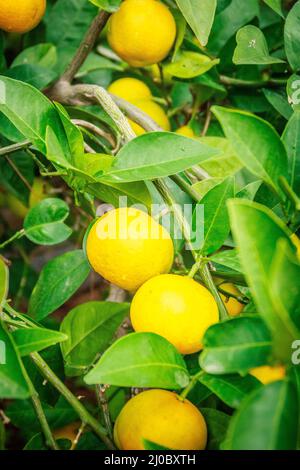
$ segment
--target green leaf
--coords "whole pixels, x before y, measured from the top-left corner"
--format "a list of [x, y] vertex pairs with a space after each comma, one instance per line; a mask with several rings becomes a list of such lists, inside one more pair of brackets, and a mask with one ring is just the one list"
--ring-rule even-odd
[[254, 18], [259, 16], [259, 4], [258, 0], [247, 0], [247, 2], [242, 2], [239, 0], [232, 0], [229, 4], [216, 15], [208, 45], [208, 50], [215, 54], [218, 54], [226, 44], [235, 34], [241, 27], [249, 23]]
[[10, 335], [0, 323], [0, 395], [1, 399], [23, 399], [29, 397], [29, 389], [23, 374], [22, 368], [22, 364]]
[[145, 450], [172, 450], [167, 448], [161, 445], [153, 442], [146, 439], [143, 439], [144, 447]]
[[189, 381], [189, 376], [183, 359], [174, 346], [161, 336], [151, 333], [132, 333], [117, 340], [103, 355], [94, 368], [85, 377], [86, 384], [107, 384], [125, 387], [145, 387], [171, 389], [180, 389], [185, 387]]
[[43, 319], [66, 302], [76, 291], [80, 287], [87, 277], [90, 271], [90, 267], [82, 250], [70, 251], [51, 260], [44, 266], [41, 272], [37, 283], [31, 295], [29, 305], [29, 311], [38, 321]]
[[228, 139], [221, 137], [217, 137], [208, 136], [199, 138], [199, 141], [208, 146], [220, 150], [221, 153], [217, 156], [209, 159], [202, 163], [201, 161], [201, 166], [210, 176], [214, 177], [218, 177], [223, 179], [236, 173], [242, 168], [242, 164], [238, 158], [234, 149]]
[[6, 76], [16, 80], [18, 80], [33, 86], [41, 91], [43, 89], [57, 78], [57, 74], [52, 70], [38, 65], [26, 64], [22, 64], [14, 67], [5, 72]]
[[[205, 196], [200, 200], [199, 204], [204, 206], [204, 218], [202, 222], [204, 225], [204, 238], [202, 246], [199, 248], [202, 254], [207, 255], [212, 253], [221, 247], [229, 234], [230, 229], [228, 212], [227, 209], [227, 201], [234, 196], [234, 182], [233, 178], [228, 178], [223, 182], [209, 190]], [[199, 222], [198, 223], [197, 229], [200, 233], [201, 228]], [[197, 222], [195, 218], [194, 223]]]
[[25, 234], [30, 241], [42, 245], [52, 245], [63, 242], [71, 235], [72, 231], [64, 222], [69, 214], [69, 209], [66, 203], [62, 200], [55, 198], [48, 198], [35, 205], [29, 212], [25, 218], [24, 225]]
[[217, 4], [217, 0], [176, 0], [177, 5], [202, 46], [206, 46], [210, 33], [214, 19]]
[[68, 368], [74, 368], [74, 375], [83, 373], [87, 367], [91, 366], [99, 354], [102, 354], [110, 344], [116, 331], [123, 321], [129, 309], [129, 304], [125, 303], [101, 302], [95, 301], [83, 304], [76, 307], [69, 312], [62, 322], [60, 330], [67, 335], [68, 339], [61, 344], [61, 348], [63, 356]]
[[285, 146], [287, 152], [288, 160], [289, 171], [290, 175], [289, 180], [292, 188], [300, 195], [300, 134], [300, 110], [296, 110], [288, 122], [282, 136], [282, 140]]
[[231, 421], [225, 443], [226, 450], [291, 450], [296, 449], [298, 418], [299, 410], [296, 392], [292, 382], [288, 381], [278, 381], [269, 384], [256, 390], [249, 396], [245, 400]]
[[205, 73], [221, 61], [218, 59], [211, 59], [207, 56], [196, 52], [186, 51], [180, 51], [176, 56], [175, 60], [163, 68], [166, 73], [178, 78], [187, 79], [196, 77], [201, 75]]
[[294, 337], [298, 338], [298, 334], [294, 324], [287, 318], [285, 313], [275, 301], [270, 290], [270, 277], [272, 268], [272, 264], [276, 251], [278, 240], [282, 238], [293, 248], [293, 246], [286, 228], [279, 218], [270, 210], [259, 204], [244, 200], [233, 200], [229, 202], [229, 211], [232, 231], [238, 248], [242, 266], [253, 297], [260, 314], [264, 319], [269, 328], [272, 333], [274, 341], [274, 352], [276, 352], [277, 357], [286, 360], [290, 355], [290, 345]]
[[245, 397], [255, 389], [260, 386], [260, 382], [250, 375], [243, 377], [236, 375], [232, 375], [216, 376], [204, 373], [204, 374], [199, 376], [199, 381], [221, 399], [224, 403], [232, 408], [238, 408]]
[[28, 84], [2, 76], [0, 79], [0, 113], [2, 112], [26, 138], [30, 140], [42, 153], [46, 154], [46, 133], [47, 127], [51, 126], [56, 135], [57, 139], [62, 145], [66, 140], [63, 128], [55, 107], [42, 93]]
[[151, 132], [138, 137], [125, 145], [119, 152], [110, 170], [98, 179], [107, 182], [131, 182], [143, 180], [150, 180], [171, 175], [184, 170], [192, 166], [218, 154], [218, 151], [202, 144], [194, 139], [187, 138], [174, 133], [162, 132]]
[[226, 136], [230, 141], [238, 157], [250, 171], [256, 175], [272, 187], [273, 189], [281, 194], [281, 190], [278, 182], [279, 176], [287, 176], [288, 172], [286, 151], [275, 129], [267, 122], [247, 112], [232, 110], [217, 106], [213, 106], [212, 110], [220, 122], [222, 126]]
[[55, 66], [57, 59], [57, 55], [56, 48], [53, 44], [49, 43], [41, 43], [34, 46], [29, 47], [21, 51], [19, 55], [13, 60], [11, 67], [14, 67], [20, 65], [24, 65], [29, 64], [38, 65], [42, 67], [51, 68]]
[[285, 49], [288, 61], [290, 65], [294, 71], [298, 71], [300, 68], [300, 31], [299, 27], [300, 17], [300, 1], [298, 1], [293, 7], [290, 11], [287, 17], [285, 22], [284, 37]]
[[[24, 183], [27, 182], [31, 186], [33, 185], [34, 177], [34, 164], [32, 159], [29, 155], [22, 151], [9, 155], [9, 159], [3, 158], [0, 159], [0, 184], [13, 196], [14, 196], [25, 205], [29, 203], [30, 192], [28, 186]], [[15, 169], [18, 171], [19, 175], [16, 173]], [[18, 176], [21, 175], [22, 179]]]
[[247, 25], [239, 30], [236, 36], [237, 46], [234, 52], [233, 63], [237, 65], [246, 64], [253, 64], [264, 65], [285, 62], [275, 57], [270, 56], [267, 42], [263, 33], [260, 29], [252, 25]]
[[270, 294], [274, 300], [274, 302], [283, 313], [284, 316], [295, 325], [299, 332], [299, 338], [300, 336], [300, 305], [299, 301], [300, 297], [300, 287], [299, 283], [294, 281], [300, 278], [300, 265], [298, 259], [285, 240], [279, 240], [276, 253], [273, 262], [269, 281], [270, 285]]
[[271, 353], [272, 349], [271, 335], [263, 322], [259, 317], [251, 316], [242, 316], [242, 317], [231, 319], [221, 323], [214, 325], [208, 329], [204, 337], [204, 349], [199, 359], [201, 367], [209, 374], [226, 374], [239, 373], [244, 374], [252, 368], [266, 364]]
[[[31, 400], [26, 400], [22, 401], [13, 401], [6, 410], [7, 414], [14, 426], [21, 428], [30, 430], [33, 433], [40, 431], [40, 424], [36, 417], [36, 413], [33, 407]], [[49, 405], [47, 402], [42, 401], [42, 406], [48, 422], [52, 429], [59, 429], [67, 424], [74, 423], [78, 417], [78, 416], [69, 403], [61, 396], [56, 401], [54, 406]]]
[[43, 328], [31, 328], [29, 329], [18, 329], [14, 331], [12, 335], [21, 356], [25, 356], [30, 354], [34, 352], [40, 351], [46, 348], [63, 341], [67, 341], [67, 336], [59, 332]]
[[238, 250], [232, 249], [228, 250], [224, 250], [217, 253], [211, 256], [210, 259], [215, 263], [222, 265], [238, 272], [242, 272], [242, 269], [237, 251]]
[[[70, 62], [72, 58], [79, 46], [90, 25], [98, 12], [96, 6], [85, 0], [60, 0], [51, 5], [44, 19], [46, 27], [45, 41], [54, 44], [57, 48], [58, 59], [55, 68], [57, 73], [61, 74]], [[70, 21], [70, 13], [72, 17], [72, 21]]]
[[91, 3], [104, 10], [109, 12], [113, 12], [117, 11], [121, 3], [121, 0], [89, 0]]
[[279, 15], [283, 17], [284, 17], [282, 9], [282, 5], [281, 4], [282, 0], [262, 0]]
[[8, 294], [9, 280], [9, 271], [7, 266], [0, 254], [0, 311], [1, 313], [1, 308], [4, 304], [6, 300]]
[[223, 412], [212, 408], [201, 408], [201, 412], [204, 416], [208, 431], [208, 439], [207, 450], [220, 450], [220, 446], [225, 437], [228, 427], [230, 420], [230, 416]]
[[285, 91], [280, 92], [276, 92], [272, 90], [268, 89], [263, 89], [263, 93], [266, 98], [268, 101], [274, 108], [279, 113], [287, 120], [292, 116], [293, 112], [293, 110], [287, 99], [287, 96]]

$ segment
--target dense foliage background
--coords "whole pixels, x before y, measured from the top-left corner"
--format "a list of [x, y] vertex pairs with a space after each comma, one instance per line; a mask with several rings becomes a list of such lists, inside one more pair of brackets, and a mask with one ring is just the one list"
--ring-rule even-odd
[[[177, 22], [177, 38], [173, 49], [164, 62], [155, 67], [133, 68], [118, 58], [108, 46], [105, 27], [79, 69], [72, 60], [100, 7], [110, 13], [119, 8], [120, 0], [48, 0], [46, 16], [37, 28], [25, 35], [0, 33], [0, 249], [0, 298], [2, 313], [0, 340], [6, 343], [6, 364], [0, 365], [0, 448], [42, 449], [54, 446], [46, 429], [54, 431], [76, 422], [72, 447], [79, 449], [104, 449], [112, 446], [107, 419], [113, 422], [135, 388], [164, 388], [178, 391], [189, 385], [188, 398], [200, 408], [207, 422], [209, 434], [208, 449], [299, 449], [299, 426], [300, 268], [297, 233], [300, 227], [300, 55], [300, 2], [275, 0], [166, 0]], [[145, 333], [137, 338], [126, 322], [131, 297], [115, 289], [90, 270], [84, 251], [84, 236], [101, 203], [117, 205], [119, 196], [127, 196], [128, 204], [162, 202], [182, 204], [204, 205], [204, 241], [194, 252], [184, 250], [184, 243], [176, 242], [175, 273], [187, 274], [196, 261], [196, 279], [208, 285], [218, 302], [222, 322], [208, 329], [202, 353], [183, 357], [164, 339]], [[162, 133], [155, 123], [123, 100], [115, 100], [124, 113], [151, 132], [130, 141], [120, 127], [121, 113], [103, 91], [117, 78], [130, 76], [144, 81], [171, 121], [172, 133]], [[287, 370], [284, 379], [264, 385], [247, 372], [258, 366], [280, 364]], [[241, 316], [229, 318], [220, 294], [244, 304]], [[193, 140], [174, 132], [187, 124], [194, 134]], [[223, 292], [220, 278], [239, 288], [235, 293]], [[139, 366], [156, 361], [160, 367], [149, 366], [141, 376]], [[62, 440], [58, 444], [69, 449], [70, 441]], [[151, 341], [155, 346], [151, 350], [145, 346]], [[85, 379], [93, 364], [97, 365]]]

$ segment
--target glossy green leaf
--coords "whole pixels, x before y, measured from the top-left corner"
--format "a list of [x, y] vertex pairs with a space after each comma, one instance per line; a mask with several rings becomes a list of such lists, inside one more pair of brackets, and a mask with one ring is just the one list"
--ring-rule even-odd
[[251, 316], [242, 316], [242, 317], [231, 319], [221, 323], [214, 325], [208, 329], [204, 337], [204, 349], [200, 357], [200, 365], [208, 374], [224, 374], [239, 373], [243, 374], [249, 371], [250, 369], [267, 363], [272, 350], [272, 345], [271, 336], [267, 328], [263, 322], [259, 317]]
[[270, 56], [267, 42], [265, 37], [263, 33], [260, 29], [255, 26], [251, 25], [247, 25], [239, 30], [236, 36], [237, 46], [234, 52], [233, 60], [234, 64], [239, 65], [251, 64], [264, 65], [284, 62], [276, 57]]
[[204, 374], [199, 376], [199, 381], [221, 399], [224, 403], [232, 408], [238, 408], [245, 397], [255, 389], [260, 386], [260, 382], [250, 375], [243, 377], [237, 375], [224, 375], [220, 376], [212, 375], [204, 373]]
[[285, 91], [280, 92], [268, 89], [263, 89], [263, 92], [265, 96], [268, 101], [279, 114], [281, 114], [287, 121], [292, 116], [293, 112], [293, 110], [291, 106], [288, 101], [287, 96]]
[[300, 110], [296, 110], [288, 122], [283, 134], [282, 139], [286, 149], [288, 158], [289, 172], [290, 173], [289, 180], [292, 188], [300, 195], [300, 134]]
[[201, 412], [205, 419], [207, 425], [208, 433], [208, 439], [207, 450], [220, 450], [220, 446], [225, 437], [228, 427], [230, 420], [230, 416], [222, 411], [212, 408], [201, 408]]
[[159, 444], [153, 442], [146, 439], [143, 439], [144, 447], [145, 450], [171, 450]]
[[220, 62], [219, 59], [211, 59], [207, 56], [196, 52], [186, 51], [182, 51], [177, 54], [174, 61], [167, 65], [166, 65], [164, 69], [166, 73], [178, 78], [187, 79], [196, 77], [201, 75], [205, 73]]
[[242, 271], [240, 260], [237, 251], [238, 250], [232, 249], [228, 250], [224, 250], [212, 255], [210, 258], [213, 262], [227, 267], [238, 272]]
[[201, 167], [212, 177], [218, 177], [223, 179], [234, 174], [239, 171], [242, 167], [242, 163], [237, 156], [235, 151], [233, 147], [229, 141], [225, 138], [221, 137], [216, 137], [208, 136], [199, 138], [199, 141], [206, 145], [214, 148], [220, 151], [219, 155], [201, 163]]
[[46, 264], [41, 271], [38, 281], [31, 295], [29, 305], [29, 313], [34, 316], [36, 320], [41, 320], [58, 308], [71, 297], [86, 279], [90, 271], [89, 265], [82, 250], [70, 251], [53, 259]]
[[1, 76], [0, 79], [0, 110], [26, 138], [30, 140], [42, 153], [46, 154], [46, 129], [50, 124], [58, 139], [61, 143], [65, 142], [65, 135], [57, 112], [53, 104], [40, 92], [32, 86], [10, 78]]
[[40, 351], [46, 348], [63, 341], [66, 341], [67, 337], [66, 335], [56, 331], [43, 328], [32, 328], [28, 329], [18, 329], [14, 331], [12, 335], [21, 356], [25, 356], [30, 354], [34, 352]]
[[299, 339], [300, 337], [300, 287], [299, 283], [295, 282], [300, 277], [300, 263], [295, 254], [284, 240], [279, 240], [271, 271], [269, 282], [271, 295], [275, 302], [286, 317], [287, 321], [291, 321], [299, 331]]
[[281, 190], [278, 182], [279, 176], [287, 176], [288, 172], [287, 158], [285, 149], [275, 129], [267, 122], [247, 112], [232, 110], [217, 106], [213, 106], [212, 110], [220, 122], [227, 137], [229, 139], [239, 158], [249, 170], [268, 184], [280, 194]]
[[50, 68], [55, 66], [57, 59], [57, 55], [56, 48], [53, 44], [49, 43], [43, 43], [33, 46], [29, 47], [21, 51], [17, 56], [12, 63], [11, 67], [14, 67], [20, 65], [32, 64], [37, 65], [44, 67]]
[[10, 335], [0, 323], [0, 395], [1, 399], [23, 399], [29, 397], [29, 391], [28, 386], [23, 374], [21, 361]]
[[63, 200], [53, 198], [49, 198], [42, 201], [36, 205], [30, 210], [25, 219], [24, 224], [25, 235], [33, 242], [42, 245], [52, 245], [63, 242], [71, 235], [72, 231], [64, 222], [69, 214], [69, 209], [67, 205]]
[[107, 384], [128, 387], [144, 387], [172, 389], [180, 389], [185, 387], [189, 381], [189, 376], [183, 359], [174, 346], [161, 336], [151, 333], [133, 333], [119, 339], [105, 352], [96, 365], [85, 377], [86, 384]]
[[282, 5], [282, 0], [263, 0], [265, 3], [277, 13], [279, 14], [277, 15], [283, 16]]
[[130, 182], [144, 180], [150, 180], [174, 174], [186, 169], [218, 154], [218, 151], [202, 144], [194, 139], [187, 138], [177, 134], [164, 132], [151, 132], [138, 137], [125, 145], [119, 152], [109, 172], [100, 177], [98, 181], [115, 182]]
[[285, 24], [284, 35], [285, 49], [288, 61], [290, 65], [294, 71], [298, 71], [300, 68], [300, 31], [299, 27], [300, 19], [300, 1], [297, 1], [296, 3], [290, 11], [286, 19]]
[[212, 30], [208, 44], [208, 49], [215, 54], [218, 54], [226, 44], [236, 33], [241, 27], [249, 23], [251, 20], [259, 15], [259, 0], [247, 0], [247, 2], [242, 2], [239, 0], [231, 0], [231, 2], [227, 5], [216, 15]]
[[70, 311], [64, 319], [59, 330], [68, 337], [67, 341], [63, 342], [61, 346], [63, 356], [68, 368], [74, 368], [74, 375], [83, 373], [87, 367], [91, 366], [100, 353], [101, 355], [110, 344], [116, 331], [123, 321], [129, 309], [129, 304], [125, 303], [101, 302], [95, 301], [79, 305]]
[[57, 73], [51, 69], [46, 68], [39, 65], [27, 64], [21, 64], [23, 65], [18, 65], [8, 70], [5, 74], [6, 76], [11, 78], [31, 85], [37, 89], [42, 90], [57, 78], [58, 78]]
[[275, 301], [270, 290], [270, 277], [273, 261], [276, 251], [278, 241], [282, 238], [293, 248], [286, 228], [279, 218], [270, 210], [259, 204], [244, 200], [233, 200], [229, 202], [229, 211], [232, 231], [239, 251], [242, 267], [249, 285], [255, 302], [259, 312], [272, 332], [274, 343], [273, 345], [278, 357], [286, 360], [290, 353], [290, 345], [294, 337], [297, 338], [297, 330], [291, 320], [287, 319], [285, 313]]
[[259, 388], [246, 398], [232, 420], [229, 427], [225, 445], [227, 450], [292, 450], [296, 448], [299, 407], [295, 388], [291, 381], [278, 381]]
[[121, 3], [121, 0], [89, 0], [91, 3], [104, 10], [109, 12], [113, 12], [117, 11]]
[[204, 46], [207, 44], [210, 33], [214, 19], [217, 4], [217, 0], [176, 0], [176, 2], [187, 22], [195, 34], [201, 45]]
[[[227, 201], [234, 196], [234, 181], [232, 178], [228, 178], [223, 182], [209, 190], [207, 194], [200, 200], [199, 204], [204, 206], [204, 217], [202, 222], [204, 225], [204, 238], [202, 246], [200, 248], [201, 253], [207, 255], [212, 253], [222, 246], [230, 231], [229, 218], [227, 208]], [[199, 221], [194, 218], [194, 223], [198, 222], [197, 230], [201, 230]]]

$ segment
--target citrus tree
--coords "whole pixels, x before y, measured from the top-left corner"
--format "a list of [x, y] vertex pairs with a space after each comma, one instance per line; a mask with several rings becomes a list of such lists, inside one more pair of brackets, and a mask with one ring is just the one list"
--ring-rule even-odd
[[120, 450], [299, 449], [300, 351], [300, 242], [298, 236], [300, 219], [300, 1], [247, 0], [0, 0], [0, 250], [0, 449], [37, 449]]

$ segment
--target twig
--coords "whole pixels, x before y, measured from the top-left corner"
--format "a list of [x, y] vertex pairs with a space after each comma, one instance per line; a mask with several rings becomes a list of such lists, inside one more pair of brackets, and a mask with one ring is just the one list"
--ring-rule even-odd
[[109, 410], [107, 398], [106, 399], [105, 393], [107, 388], [105, 385], [103, 386], [97, 384], [95, 388], [96, 388], [96, 394], [99, 406], [101, 408], [105, 425], [108, 435], [112, 440], [112, 436], [113, 438], [112, 425]]
[[76, 125], [80, 127], [82, 127], [89, 130], [94, 134], [99, 136], [103, 138], [114, 147], [116, 143], [112, 136], [107, 132], [95, 125], [87, 121], [79, 119], [73, 119], [72, 122]]
[[206, 117], [203, 128], [201, 134], [202, 137], [206, 136], [207, 133], [210, 125], [211, 121], [212, 114], [210, 108], [210, 104], [208, 104], [207, 110]]
[[88, 424], [106, 445], [110, 449], [114, 449], [114, 446], [111, 440], [107, 435], [106, 429], [94, 418], [74, 395], [54, 373], [48, 365], [37, 352], [30, 355], [33, 361], [39, 369], [44, 377], [55, 387], [72, 407], [76, 411], [82, 422]]
[[258, 80], [246, 80], [238, 79], [230, 77], [224, 75], [220, 75], [220, 82], [225, 85], [229, 86], [233, 86], [245, 88], [262, 88], [268, 86], [272, 86], [276, 87], [285, 86], [287, 83], [287, 79], [274, 79], [270, 78]]
[[86, 153], [92, 154], [96, 154], [96, 152], [90, 145], [85, 142], [84, 143], [84, 148]]
[[6, 159], [8, 163], [18, 176], [30, 192], [32, 189], [32, 188], [26, 179], [20, 171], [18, 167], [14, 164], [8, 156], [5, 156], [5, 160]]
[[60, 80], [65, 81], [71, 83], [79, 70], [85, 61], [92, 49], [99, 35], [104, 28], [109, 18], [110, 14], [104, 11], [100, 11], [100, 13], [96, 16], [91, 25], [72, 60], [67, 69], [63, 74]]
[[31, 141], [27, 140], [26, 141], [14, 144], [1, 148], [0, 149], [0, 156], [9, 154], [20, 150], [25, 149], [31, 145]]

